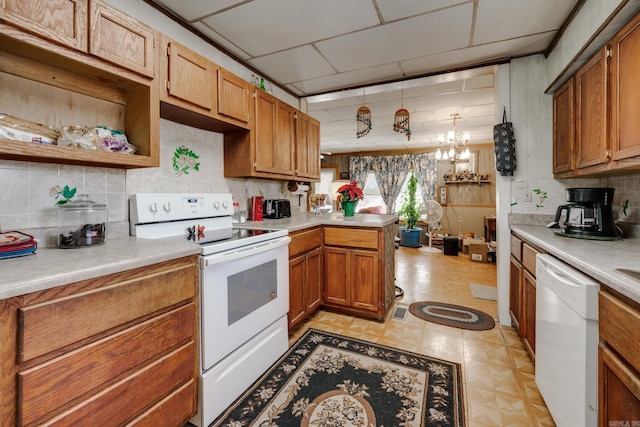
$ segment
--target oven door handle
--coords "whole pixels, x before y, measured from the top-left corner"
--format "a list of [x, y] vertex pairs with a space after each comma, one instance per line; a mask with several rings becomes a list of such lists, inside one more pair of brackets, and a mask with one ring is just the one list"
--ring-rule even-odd
[[291, 239], [287, 236], [251, 245], [233, 250], [215, 254], [204, 257], [201, 260], [201, 267], [206, 268], [217, 264], [226, 263], [258, 254], [270, 250], [276, 249], [282, 246], [288, 245]]

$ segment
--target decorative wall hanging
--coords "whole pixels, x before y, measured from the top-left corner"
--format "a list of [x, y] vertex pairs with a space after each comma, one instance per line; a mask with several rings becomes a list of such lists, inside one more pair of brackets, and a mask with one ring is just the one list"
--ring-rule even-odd
[[176, 172], [176, 175], [179, 176], [183, 174], [189, 174], [190, 170], [199, 171], [200, 162], [198, 161], [199, 157], [195, 152], [183, 145], [181, 145], [175, 150], [173, 160], [173, 168]]
[[400, 132], [406, 135], [409, 141], [411, 136], [410, 123], [410, 118], [408, 110], [403, 108], [403, 89], [402, 87], [401, 98], [401, 108], [395, 112], [393, 130], [396, 132]]
[[370, 110], [364, 103], [364, 97], [365, 95], [363, 91], [363, 105], [358, 109], [356, 117], [357, 125], [357, 130], [356, 134], [357, 138], [363, 137], [368, 134], [372, 127], [371, 114]]

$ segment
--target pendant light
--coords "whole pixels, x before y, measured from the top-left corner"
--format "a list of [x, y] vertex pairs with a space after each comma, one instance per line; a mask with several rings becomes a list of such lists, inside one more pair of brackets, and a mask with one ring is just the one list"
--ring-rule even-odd
[[363, 90], [363, 104], [357, 111], [356, 119], [357, 123], [357, 130], [356, 134], [357, 138], [363, 137], [368, 134], [372, 127], [371, 112], [369, 108], [365, 105], [365, 94]]
[[408, 110], [403, 108], [403, 86], [401, 89], [401, 108], [395, 112], [393, 130], [396, 132], [403, 132], [406, 136], [409, 141], [411, 136], [410, 123], [410, 118]]

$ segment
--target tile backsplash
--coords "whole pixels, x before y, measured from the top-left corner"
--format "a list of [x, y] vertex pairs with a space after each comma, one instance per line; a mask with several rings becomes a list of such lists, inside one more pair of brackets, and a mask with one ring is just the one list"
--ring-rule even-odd
[[[300, 204], [306, 207], [306, 201], [288, 192], [286, 186], [287, 182], [262, 179], [225, 178], [223, 160], [223, 135], [190, 127], [162, 119], [160, 123], [161, 154], [159, 167], [127, 170], [0, 160], [0, 229], [5, 230], [18, 230], [30, 232], [50, 246], [55, 245], [55, 229], [57, 225], [57, 212], [55, 194], [50, 194], [51, 188], [55, 186], [77, 188], [77, 194], [88, 194], [93, 201], [107, 204], [109, 221], [108, 238], [121, 237], [128, 233], [128, 195], [141, 192], [151, 192], [232, 193], [235, 199], [248, 205], [248, 197], [262, 193], [266, 198], [290, 198], [293, 214], [300, 211]], [[183, 163], [177, 155], [178, 172], [174, 167], [175, 150], [183, 146], [199, 157], [191, 161], [200, 164], [197, 171], [191, 167], [185, 172], [180, 173]]]

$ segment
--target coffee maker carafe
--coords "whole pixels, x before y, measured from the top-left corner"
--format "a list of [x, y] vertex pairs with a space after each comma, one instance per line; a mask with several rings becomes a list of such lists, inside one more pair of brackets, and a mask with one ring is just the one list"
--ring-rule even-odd
[[[590, 239], [613, 240], [619, 238], [614, 221], [612, 208], [614, 188], [569, 188], [565, 189], [567, 204], [558, 207], [553, 225], [562, 228], [562, 233], [558, 233], [566, 236]], [[564, 222], [560, 223], [563, 211], [565, 214]]]

